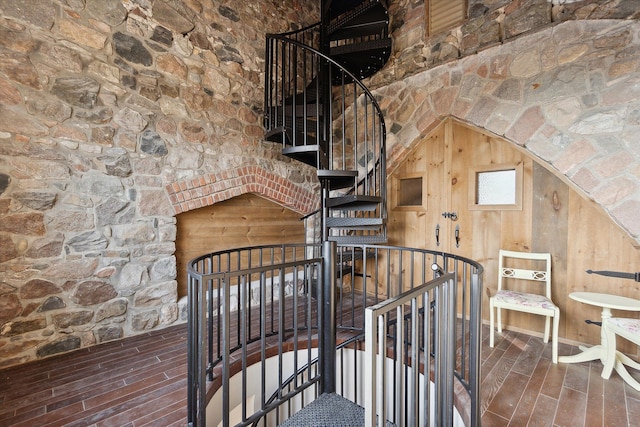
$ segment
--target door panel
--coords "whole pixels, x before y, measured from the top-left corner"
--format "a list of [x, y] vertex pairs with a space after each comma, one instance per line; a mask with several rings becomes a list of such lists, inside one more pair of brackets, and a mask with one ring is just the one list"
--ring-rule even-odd
[[[531, 181], [532, 161], [506, 142], [456, 122], [449, 120], [420, 142], [401, 165], [390, 175], [392, 186], [401, 179], [421, 173], [426, 177], [428, 191], [422, 207], [399, 207], [392, 197], [391, 203], [389, 235], [391, 244], [439, 250], [478, 260], [485, 268], [485, 287], [494, 290], [497, 271], [497, 256], [500, 248], [516, 250], [531, 250]], [[522, 207], [517, 210], [475, 208], [473, 195], [475, 186], [475, 170], [502, 164], [521, 165], [522, 181]], [[440, 231], [439, 246], [435, 236], [436, 226]], [[456, 214], [455, 219], [442, 216], [447, 212]], [[488, 299], [483, 310], [488, 314]]]

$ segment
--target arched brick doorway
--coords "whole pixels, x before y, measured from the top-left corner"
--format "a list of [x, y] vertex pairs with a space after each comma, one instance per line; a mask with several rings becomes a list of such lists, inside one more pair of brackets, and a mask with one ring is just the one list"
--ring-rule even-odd
[[299, 218], [315, 208], [316, 198], [313, 194], [270, 172], [256, 166], [247, 166], [174, 183], [167, 187], [177, 219], [176, 253], [178, 292], [179, 297], [187, 295], [186, 280], [186, 265], [189, 260], [201, 255], [215, 251], [241, 247], [285, 243], [304, 243], [304, 224]]

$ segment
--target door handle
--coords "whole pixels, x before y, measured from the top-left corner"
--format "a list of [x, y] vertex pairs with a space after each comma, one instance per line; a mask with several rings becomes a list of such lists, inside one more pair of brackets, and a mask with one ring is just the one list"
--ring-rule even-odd
[[458, 224], [455, 228], [455, 234], [456, 248], [459, 248], [460, 238], [460, 227]]
[[452, 220], [452, 221], [456, 221], [458, 218], [457, 213], [455, 212], [443, 212], [442, 215], [444, 218], [448, 218]]
[[439, 243], [440, 227], [438, 223], [435, 228], [435, 233], [436, 245], [439, 246], [440, 242]]

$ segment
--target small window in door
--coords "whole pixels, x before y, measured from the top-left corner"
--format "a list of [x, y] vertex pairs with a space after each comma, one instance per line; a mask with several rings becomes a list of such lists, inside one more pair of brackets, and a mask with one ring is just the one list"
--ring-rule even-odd
[[521, 210], [522, 206], [522, 164], [516, 165], [492, 165], [484, 167], [478, 167], [471, 171], [472, 175], [470, 179], [469, 209], [478, 210]]
[[423, 210], [426, 205], [426, 192], [425, 187], [426, 179], [421, 175], [417, 174], [415, 175], [401, 177], [394, 179], [394, 193], [392, 196], [392, 205], [394, 208], [398, 208], [406, 210]]

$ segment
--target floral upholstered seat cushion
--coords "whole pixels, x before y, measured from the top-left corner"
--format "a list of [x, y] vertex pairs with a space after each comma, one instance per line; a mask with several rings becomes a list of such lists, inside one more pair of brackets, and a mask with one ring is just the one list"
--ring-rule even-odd
[[610, 322], [617, 327], [626, 331], [632, 335], [636, 335], [640, 338], [640, 319], [626, 318], [610, 318], [609, 321]]
[[547, 309], [553, 309], [556, 307], [551, 300], [543, 295], [507, 290], [499, 290], [495, 296], [495, 301], [510, 304], [516, 304], [529, 307], [537, 307]]

